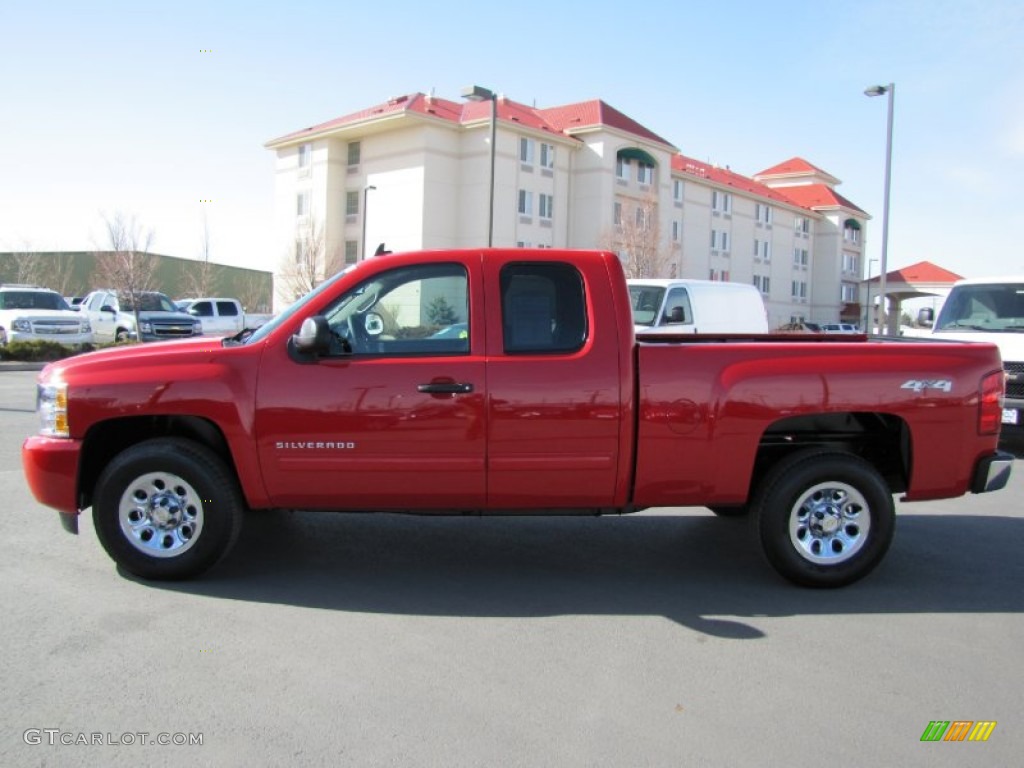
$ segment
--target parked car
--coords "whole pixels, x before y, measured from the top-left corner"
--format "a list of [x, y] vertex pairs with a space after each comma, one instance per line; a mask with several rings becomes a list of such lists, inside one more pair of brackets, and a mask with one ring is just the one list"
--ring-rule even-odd
[[137, 333], [134, 308], [130, 297], [113, 290], [94, 290], [83, 299], [81, 311], [87, 315], [92, 325], [94, 338], [98, 342], [124, 341], [141, 337], [141, 341], [155, 341], [175, 339], [203, 335], [202, 322], [177, 309], [166, 295], [152, 291], [136, 292], [142, 334]]
[[825, 333], [850, 334], [857, 334], [861, 332], [856, 325], [847, 323], [824, 323], [819, 326], [820, 332]]
[[[871, 572], [888, 551], [897, 523], [894, 499], [924, 501], [1003, 489], [1011, 475], [1013, 458], [997, 450], [1004, 380], [997, 349], [991, 344], [900, 342], [873, 343], [860, 336], [636, 337], [621, 259], [614, 253], [548, 249], [475, 249], [396, 254], [363, 261], [331, 278], [247, 338], [112, 349], [51, 364], [38, 377], [39, 433], [24, 442], [21, 455], [28, 484], [39, 503], [58, 509], [63, 526], [74, 532], [80, 511], [91, 507], [96, 538], [123, 570], [148, 579], [195, 577], [220, 560], [236, 540], [246, 509], [406, 511], [428, 514], [620, 514], [661, 506], [706, 506], [719, 516], [744, 511], [768, 561], [796, 583], [819, 587], [847, 585]], [[441, 298], [450, 309], [442, 322], [430, 319]], [[453, 336], [431, 334], [465, 323]], [[731, 533], [723, 545], [738, 547]]]
[[53, 341], [67, 346], [78, 347], [94, 342], [93, 333], [89, 321], [70, 309], [61, 295], [54, 291], [37, 286], [14, 284], [0, 285], [0, 345], [16, 341]]
[[68, 305], [71, 310], [78, 311], [80, 308], [81, 303], [85, 297], [79, 296], [65, 296], [64, 299]]
[[999, 277], [965, 279], [955, 283], [938, 313], [930, 333], [931, 339], [990, 342], [999, 348], [1007, 380], [1006, 394], [1002, 415], [1003, 435], [1024, 436], [1024, 274]]
[[245, 316], [240, 300], [228, 298], [204, 298], [179, 299], [175, 304], [180, 310], [200, 319], [204, 335], [234, 335], [245, 328]]
[[693, 334], [768, 333], [767, 313], [760, 291], [751, 284], [717, 281], [685, 279], [629, 279], [628, 286], [636, 333]]

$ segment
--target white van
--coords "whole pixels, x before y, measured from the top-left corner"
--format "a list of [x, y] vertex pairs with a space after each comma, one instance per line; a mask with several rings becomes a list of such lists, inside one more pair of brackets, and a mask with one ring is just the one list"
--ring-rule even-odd
[[999, 348], [1007, 378], [1006, 394], [1002, 420], [1005, 433], [1024, 434], [1024, 275], [967, 279], [956, 282], [944, 302], [933, 324], [929, 338], [968, 341], [980, 341], [993, 343]]
[[684, 279], [629, 279], [628, 284], [636, 333], [683, 334], [724, 334], [739, 333], [768, 334], [767, 312], [760, 292], [754, 285], [742, 283]]

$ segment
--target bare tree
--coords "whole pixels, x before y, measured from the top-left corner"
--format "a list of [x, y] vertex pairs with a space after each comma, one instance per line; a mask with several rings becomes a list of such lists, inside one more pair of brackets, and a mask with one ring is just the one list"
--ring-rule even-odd
[[74, 270], [74, 257], [64, 254], [54, 254], [50, 269], [46, 280], [49, 287], [64, 296], [71, 294], [74, 290], [73, 285], [75, 277]]
[[138, 294], [152, 289], [156, 264], [148, 252], [154, 238], [153, 230], [142, 227], [133, 216], [127, 219], [120, 211], [110, 217], [104, 216], [105, 233], [109, 250], [96, 254], [99, 277], [106, 285], [129, 299], [134, 309], [136, 330], [141, 328], [138, 312]]
[[623, 203], [619, 211], [619, 219], [610, 230], [601, 237], [601, 247], [620, 254], [627, 277], [634, 278], [663, 277], [671, 257], [662, 244], [657, 202], [653, 195]]
[[190, 265], [185, 278], [185, 287], [191, 297], [207, 297], [215, 292], [216, 272], [216, 266], [210, 263], [210, 254], [211, 250], [208, 220], [204, 211], [203, 220], [203, 228], [200, 246], [199, 261], [194, 265]]
[[27, 247], [25, 251], [12, 253], [13, 282], [20, 284], [42, 284], [48, 272], [43, 265], [41, 255], [37, 252]]
[[239, 298], [246, 312], [262, 314], [270, 311], [269, 297], [266, 292], [264, 284], [259, 275], [249, 273], [243, 276], [239, 284]]
[[278, 292], [284, 300], [290, 302], [311, 291], [344, 266], [343, 256], [335, 248], [328, 252], [323, 223], [311, 215], [309, 226], [301, 229], [296, 239], [294, 251], [283, 257], [277, 277], [279, 281]]

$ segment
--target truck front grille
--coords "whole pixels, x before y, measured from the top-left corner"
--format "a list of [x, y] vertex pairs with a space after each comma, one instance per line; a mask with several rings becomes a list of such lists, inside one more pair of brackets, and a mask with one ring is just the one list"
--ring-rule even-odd
[[1024, 398], [1024, 363], [1020, 362], [1004, 362], [1004, 368], [1009, 376], [1007, 383], [1006, 393], [1006, 397], [1019, 399]]
[[76, 320], [43, 320], [31, 322], [32, 333], [43, 335], [77, 334], [81, 332], [81, 323]]
[[189, 337], [193, 335], [193, 325], [182, 323], [152, 322], [153, 335], [160, 338], [176, 338]]

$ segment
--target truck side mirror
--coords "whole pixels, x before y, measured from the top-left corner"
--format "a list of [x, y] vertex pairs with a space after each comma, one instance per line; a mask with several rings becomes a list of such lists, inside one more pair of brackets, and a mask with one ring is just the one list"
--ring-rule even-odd
[[668, 314], [667, 322], [677, 324], [684, 322], [684, 308], [680, 305], [672, 307]]
[[929, 307], [919, 309], [917, 321], [920, 326], [929, 327], [933, 326], [935, 313], [934, 308]]
[[327, 319], [322, 316], [313, 316], [304, 320], [298, 332], [292, 338], [295, 349], [301, 353], [320, 356], [328, 354], [330, 350], [330, 331]]
[[106, 312], [112, 314], [116, 314], [116, 310], [112, 306], [108, 305], [103, 305], [100, 310], [102, 312]]

